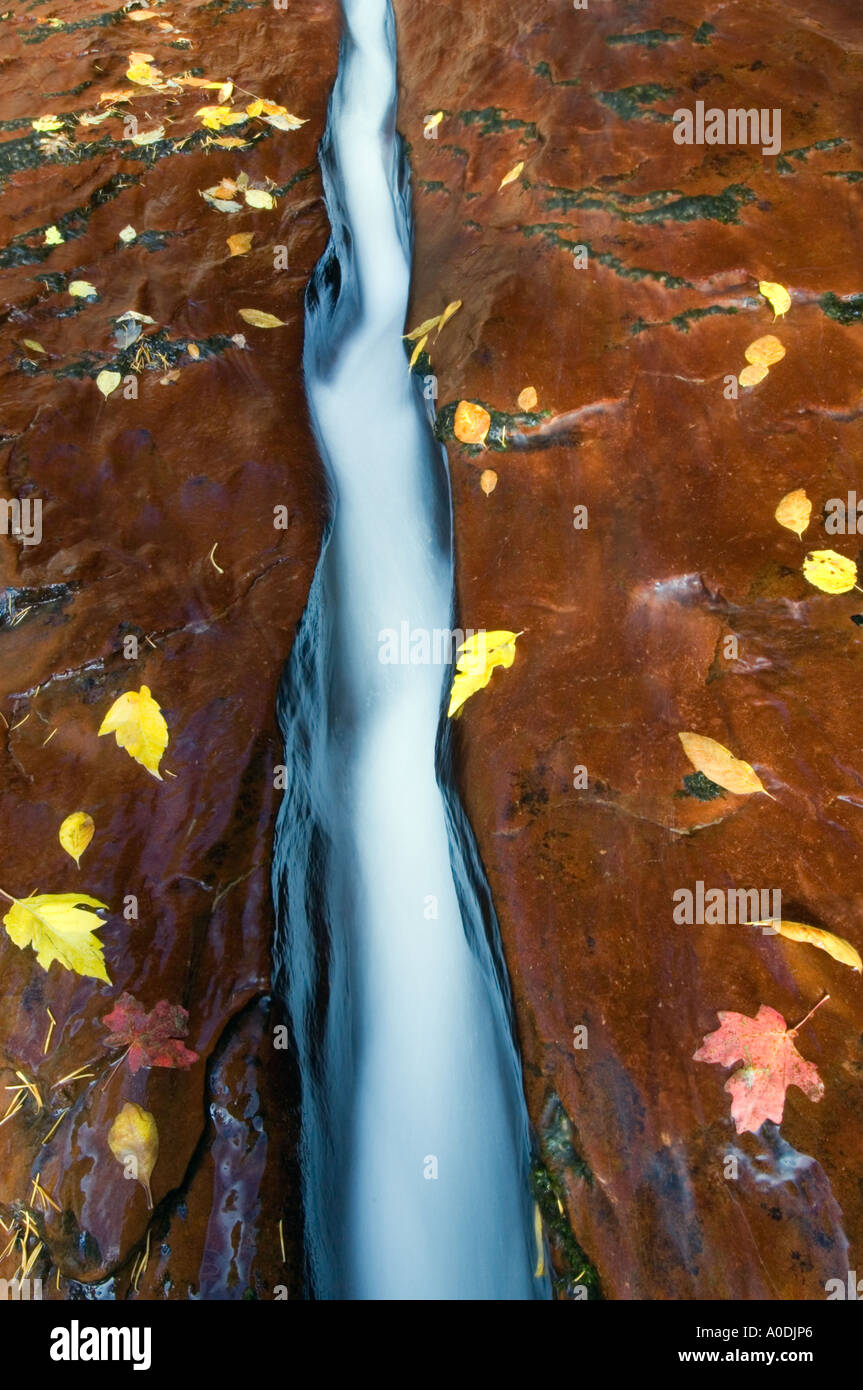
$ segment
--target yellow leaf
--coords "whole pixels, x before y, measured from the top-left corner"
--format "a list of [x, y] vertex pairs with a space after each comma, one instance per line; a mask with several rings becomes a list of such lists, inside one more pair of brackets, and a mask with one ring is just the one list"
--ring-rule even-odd
[[519, 409], [526, 412], [531, 412], [536, 408], [538, 401], [537, 393], [534, 387], [528, 386], [523, 389], [519, 394], [517, 401]]
[[455, 413], [453, 428], [455, 437], [463, 443], [482, 444], [487, 436], [491, 423], [491, 418], [489, 414], [482, 406], [462, 399], [458, 405]]
[[148, 86], [154, 86], [159, 85], [162, 74], [159, 69], [151, 66], [150, 62], [136, 56], [136, 61], [130, 61], [130, 65], [125, 74], [129, 80], [139, 85]]
[[307, 123], [308, 119], [301, 119], [281, 108], [277, 112], [271, 115], [265, 115], [261, 118], [273, 128], [285, 131], [294, 131]]
[[234, 87], [233, 81], [227, 79], [219, 89], [217, 99], [218, 103], [222, 104], [228, 101], [231, 97]]
[[151, 130], [137, 134], [131, 137], [131, 142], [137, 146], [143, 146], [161, 141], [165, 136], [165, 129], [163, 125], [159, 125]]
[[747, 795], [762, 791], [769, 796], [755, 771], [748, 763], [738, 759], [725, 747], [711, 738], [690, 732], [679, 732], [679, 737], [687, 757], [695, 768], [720, 787], [737, 795]]
[[213, 105], [199, 108], [194, 114], [201, 119], [203, 125], [208, 129], [219, 130], [226, 126], [242, 123], [248, 119], [245, 112], [234, 113], [229, 107], [222, 105]]
[[409, 363], [409, 370], [411, 370], [426, 346], [428, 339], [428, 335], [425, 335], [419, 339], [414, 348]]
[[769, 367], [780, 361], [785, 355], [785, 349], [781, 342], [773, 335], [765, 335], [753, 341], [745, 350], [744, 354], [748, 363]]
[[857, 567], [855, 562], [830, 549], [809, 552], [802, 566], [803, 574], [809, 582], [822, 591], [832, 594], [846, 593], [855, 587], [857, 579]]
[[240, 256], [250, 253], [254, 233], [236, 233], [226, 238], [232, 256]]
[[33, 130], [39, 133], [53, 133], [62, 129], [64, 124], [62, 120], [53, 114], [47, 114], [36, 119], [31, 122], [31, 126]]
[[104, 370], [99, 372], [95, 380], [99, 391], [107, 398], [121, 384], [122, 378], [121, 374], [114, 371]]
[[139, 9], [127, 12], [125, 17], [130, 20], [135, 22], [139, 22], [153, 18], [159, 17], [158, 11], [150, 9]]
[[285, 326], [284, 322], [280, 320], [273, 315], [266, 312], [255, 309], [242, 309], [238, 311], [241, 318], [248, 323], [256, 327], [269, 329], [281, 326]]
[[275, 200], [271, 194], [265, 190], [255, 189], [245, 189], [245, 201], [247, 205], [255, 208], [268, 210], [275, 207]]
[[412, 331], [403, 335], [404, 338], [411, 341], [428, 334], [440, 321], [442, 315], [438, 315], [425, 321]]
[[448, 304], [440, 317], [437, 328], [436, 337], [438, 336], [446, 324], [462, 306], [462, 300], [457, 300]]
[[211, 143], [221, 148], [233, 149], [246, 147], [250, 142], [239, 137], [221, 136], [213, 139]]
[[520, 161], [502, 178], [497, 191], [499, 191], [517, 179], [521, 173], [524, 167], [524, 161]]
[[425, 119], [423, 127], [423, 133], [426, 138], [429, 138], [431, 132], [437, 128], [443, 120], [443, 112], [439, 111], [430, 115]]
[[22, 900], [15, 900], [3, 919], [6, 932], [15, 945], [22, 949], [30, 945], [36, 953], [37, 962], [46, 972], [54, 960], [68, 970], [111, 983], [104, 964], [103, 945], [93, 934], [104, 924], [95, 912], [108, 906], [83, 892], [59, 894], [36, 894]]
[[99, 95], [99, 104], [110, 103], [126, 102], [136, 95], [133, 89], [120, 89], [103, 92]]
[[153, 1207], [150, 1179], [159, 1154], [159, 1134], [154, 1116], [135, 1103], [126, 1102], [112, 1123], [108, 1136], [108, 1145], [113, 1155], [124, 1167], [126, 1173], [142, 1184], [146, 1193], [148, 1208]]
[[863, 961], [855, 948], [847, 941], [825, 930], [802, 923], [788, 920], [781, 920], [777, 923], [771, 918], [745, 923], [743, 925], [778, 927], [778, 933], [788, 939], [812, 945], [825, 951], [836, 960], [849, 966], [857, 972], [863, 972]]
[[194, 360], [198, 360], [200, 357], [200, 349], [195, 343], [190, 343], [187, 347], [188, 355]]
[[787, 288], [775, 282], [761, 281], [758, 287], [761, 294], [767, 299], [774, 311], [775, 317], [784, 315], [791, 306], [791, 298]]
[[129, 224], [118, 233], [118, 238], [122, 243], [127, 244], [136, 239], [137, 235], [136, 229]]
[[62, 823], [59, 830], [59, 840], [63, 849], [75, 860], [76, 864], [80, 867], [80, 856], [89, 845], [93, 837], [95, 829], [94, 821], [88, 813], [80, 811], [67, 816]]
[[801, 539], [810, 522], [812, 505], [804, 489], [797, 489], [783, 496], [776, 509], [774, 515], [778, 523], [784, 527], [795, 532]]
[[148, 687], [142, 685], [140, 692], [128, 691], [115, 701], [102, 722], [98, 732], [99, 736], [114, 732], [118, 746], [127, 750], [130, 756], [160, 781], [159, 764], [168, 742], [168, 729], [158, 704], [153, 698]]
[[95, 286], [89, 282], [82, 280], [77, 280], [70, 282], [67, 288], [70, 295], [74, 297], [88, 298], [97, 296], [98, 292]]
[[45, 348], [36, 341], [31, 339], [23, 339], [23, 344], [30, 350], [45, 354]]
[[52, 225], [45, 229], [44, 238], [44, 245], [58, 245], [63, 243], [65, 239], [60, 232], [58, 227]]
[[448, 709], [448, 717], [453, 717], [471, 695], [488, 684], [491, 678], [492, 670], [482, 673], [473, 674], [461, 672], [456, 673], [451, 692], [450, 703]]
[[481, 474], [480, 481], [480, 485], [483, 492], [487, 497], [496, 488], [498, 480], [498, 474], [493, 470], [487, 469]]
[[738, 379], [739, 384], [744, 387], [750, 387], [758, 384], [769, 375], [769, 371], [768, 367], [762, 364], [754, 364], [746, 367], [740, 372]]
[[505, 630], [483, 631], [477, 633], [460, 646], [456, 673], [452, 687], [448, 714], [451, 718], [471, 695], [488, 684], [496, 666], [511, 667], [515, 658], [515, 642], [520, 634]]

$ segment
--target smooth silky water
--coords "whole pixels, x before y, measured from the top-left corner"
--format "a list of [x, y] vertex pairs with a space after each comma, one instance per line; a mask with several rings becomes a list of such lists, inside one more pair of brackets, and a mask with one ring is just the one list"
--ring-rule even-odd
[[279, 699], [289, 783], [278, 820], [274, 865], [278, 982], [289, 1008], [302, 1085], [301, 1159], [309, 1294], [317, 1298], [526, 1299], [550, 1297], [547, 1275], [538, 1275], [530, 1183], [530, 1138], [496, 920], [471, 832], [453, 788], [445, 702], [453, 670], [444, 664], [382, 664], [381, 634], [406, 622], [429, 633], [454, 627], [451, 506], [447, 465], [402, 345], [410, 277], [411, 229], [407, 163], [396, 127], [395, 31], [389, 0], [347, 0], [340, 64], [320, 153], [332, 237], [307, 291], [304, 365], [310, 411], [331, 492], [330, 525]]

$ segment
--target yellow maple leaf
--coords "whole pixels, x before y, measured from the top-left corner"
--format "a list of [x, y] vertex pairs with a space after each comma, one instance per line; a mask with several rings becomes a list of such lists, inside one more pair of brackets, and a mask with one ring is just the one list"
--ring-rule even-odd
[[73, 892], [61, 894], [34, 894], [23, 900], [12, 899], [13, 905], [2, 920], [9, 938], [21, 949], [31, 945], [36, 954], [38, 964], [45, 970], [55, 961], [64, 967], [81, 975], [100, 979], [110, 984], [103, 957], [103, 944], [93, 935], [103, 924], [95, 910], [108, 908], [106, 904], [86, 894]]
[[119, 747], [127, 750], [130, 756], [155, 777], [162, 780], [158, 770], [160, 761], [168, 742], [168, 729], [158, 704], [152, 696], [148, 687], [142, 686], [139, 692], [129, 691], [120, 696], [112, 705], [98, 731], [99, 736], [113, 732]]

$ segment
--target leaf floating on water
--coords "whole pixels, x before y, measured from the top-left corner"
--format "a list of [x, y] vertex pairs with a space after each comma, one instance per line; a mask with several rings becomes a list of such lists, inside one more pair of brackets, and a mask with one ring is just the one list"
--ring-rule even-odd
[[239, 309], [239, 316], [245, 321], [253, 326], [266, 329], [270, 329], [286, 325], [283, 321], [268, 312], [252, 309]]
[[746, 762], [738, 759], [724, 746], [715, 740], [692, 732], [680, 732], [678, 736], [687, 757], [697, 771], [702, 773], [718, 786], [737, 795], [749, 795], [760, 791], [769, 795], [754, 769]]
[[747, 1131], [756, 1133], [766, 1119], [780, 1125], [783, 1115], [786, 1090], [791, 1085], [798, 1086], [811, 1101], [818, 1102], [824, 1095], [824, 1085], [815, 1066], [800, 1055], [793, 1041], [800, 1026], [789, 1030], [782, 1015], [775, 1010], [762, 1004], [755, 1019], [733, 1011], [719, 1011], [720, 1028], [706, 1035], [693, 1059], [729, 1067], [742, 1060], [745, 1064], [726, 1083], [724, 1088], [732, 1097], [731, 1114], [739, 1134]]
[[271, 193], [264, 190], [256, 189], [246, 189], [244, 194], [246, 204], [252, 208], [269, 210], [275, 207], [275, 200]]
[[159, 1146], [158, 1129], [153, 1115], [135, 1103], [127, 1102], [113, 1121], [108, 1137], [108, 1145], [115, 1158], [122, 1164], [127, 1173], [141, 1183], [146, 1193], [148, 1208], [153, 1207], [150, 1179], [158, 1158]]
[[428, 339], [428, 335], [424, 335], [415, 345], [409, 362], [409, 370], [412, 370], [415, 364], [426, 346]]
[[806, 924], [784, 919], [777, 922], [770, 918], [744, 923], [742, 925], [761, 926], [771, 926], [777, 929], [779, 934], [790, 940], [812, 945], [823, 950], [836, 960], [848, 966], [859, 973], [863, 973], [863, 960], [855, 948], [846, 940], [828, 931]]
[[832, 594], [841, 594], [849, 591], [856, 586], [857, 578], [857, 568], [856, 563], [832, 550], [811, 551], [804, 561], [802, 568], [803, 574], [810, 583], [824, 592]]
[[482, 406], [462, 399], [458, 405], [455, 413], [453, 428], [455, 437], [463, 443], [474, 444], [483, 444], [491, 425], [491, 416]]
[[425, 138], [429, 138], [431, 132], [439, 126], [444, 118], [442, 110], [430, 115], [425, 119], [423, 127], [423, 133]]
[[435, 336], [437, 338], [448, 321], [452, 318], [462, 305], [462, 300], [456, 300], [447, 305], [439, 319]]
[[114, 732], [118, 747], [127, 749], [129, 755], [156, 778], [162, 780], [158, 768], [169, 739], [167, 726], [158, 704], [153, 698], [148, 687], [142, 686], [139, 692], [129, 691], [120, 696], [111, 706], [98, 731], [99, 736]]
[[744, 387], [751, 387], [757, 385], [769, 375], [769, 368], [761, 364], [752, 364], [744, 368], [740, 373], [738, 377], [739, 384]]
[[758, 287], [761, 294], [767, 299], [774, 311], [774, 317], [784, 316], [792, 305], [791, 296], [785, 287], [775, 282], [760, 281]]
[[783, 496], [776, 509], [774, 515], [777, 522], [784, 527], [796, 533], [801, 539], [810, 522], [812, 505], [804, 489], [797, 489]]
[[106, 399], [122, 382], [122, 377], [119, 372], [107, 370], [102, 370], [95, 379], [97, 387]]
[[744, 355], [747, 361], [751, 364], [769, 367], [779, 362], [785, 355], [785, 349], [780, 340], [773, 335], [765, 335], [755, 340], [746, 347]]
[[496, 487], [498, 482], [498, 475], [493, 469], [485, 469], [481, 475], [480, 480], [480, 485], [482, 490], [486, 496], [490, 495]]
[[15, 900], [3, 920], [7, 934], [16, 946], [22, 949], [30, 945], [35, 952], [38, 963], [46, 972], [54, 961], [80, 975], [100, 979], [110, 984], [103, 957], [104, 945], [93, 935], [103, 924], [96, 911], [108, 906], [85, 893], [60, 894], [35, 894], [25, 899]]
[[515, 659], [515, 642], [521, 634], [504, 630], [480, 631], [462, 644], [456, 664], [457, 670], [451, 692], [448, 717], [452, 717], [472, 694], [487, 685], [496, 666], [511, 667]]
[[523, 389], [518, 395], [517, 402], [519, 409], [525, 412], [532, 412], [536, 408], [538, 401], [537, 393], [534, 387], [528, 386]]
[[62, 823], [59, 830], [59, 840], [62, 847], [75, 861], [80, 868], [80, 857], [92, 840], [95, 830], [95, 825], [92, 818], [88, 813], [80, 811], [67, 816]]
[[68, 293], [74, 297], [87, 298], [93, 298], [98, 296], [98, 291], [96, 287], [89, 282], [82, 280], [74, 280], [68, 286]]
[[506, 186], [516, 180], [524, 169], [524, 161], [519, 161], [502, 179], [498, 187], [498, 192]]

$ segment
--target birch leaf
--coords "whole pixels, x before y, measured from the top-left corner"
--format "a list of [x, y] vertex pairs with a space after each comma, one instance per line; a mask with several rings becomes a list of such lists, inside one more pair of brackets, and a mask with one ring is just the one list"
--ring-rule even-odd
[[148, 687], [142, 686], [139, 692], [129, 691], [120, 696], [111, 706], [98, 731], [99, 736], [114, 732], [118, 747], [127, 749], [129, 755], [156, 778], [162, 780], [158, 768], [169, 738], [167, 726], [158, 704], [153, 698]]
[[812, 505], [804, 489], [797, 489], [783, 496], [774, 513], [776, 521], [784, 527], [796, 533], [801, 539], [810, 522]]
[[67, 288], [70, 295], [81, 298], [92, 298], [98, 296], [98, 290], [93, 284], [84, 280], [76, 280], [69, 283]]
[[738, 377], [738, 381], [740, 385], [746, 388], [757, 385], [769, 375], [769, 371], [768, 367], [762, 364], [751, 364], [744, 368], [740, 373]]
[[781, 920], [777, 923], [772, 919], [768, 918], [742, 924], [754, 926], [772, 926], [778, 929], [778, 934], [790, 940], [812, 945], [823, 950], [836, 960], [848, 966], [859, 973], [863, 973], [863, 960], [855, 948], [846, 940], [826, 930], [790, 920]]
[[428, 340], [428, 335], [425, 335], [419, 339], [414, 347], [409, 363], [409, 370], [411, 370], [425, 348]]
[[738, 759], [725, 747], [711, 738], [690, 732], [680, 732], [678, 736], [692, 765], [717, 785], [737, 795], [747, 795], [759, 792], [769, 795], [753, 768], [746, 762]]
[[213, 105], [199, 108], [195, 114], [206, 128], [218, 131], [225, 127], [245, 122], [248, 118], [245, 112], [234, 113], [229, 107], [222, 105]]
[[64, 238], [56, 225], [52, 225], [45, 229], [44, 238], [44, 245], [58, 245], [64, 242]]
[[496, 487], [498, 482], [498, 475], [493, 469], [485, 469], [481, 475], [480, 480], [480, 485], [482, 490], [486, 496], [490, 495]]
[[71, 814], [64, 819], [59, 830], [59, 840], [62, 847], [75, 861], [80, 868], [80, 857], [92, 840], [95, 830], [95, 825], [92, 818], [88, 813], [80, 811]]
[[767, 299], [774, 311], [774, 317], [783, 316], [791, 306], [791, 296], [785, 287], [775, 282], [761, 281], [758, 287], [761, 294]]
[[816, 587], [826, 593], [839, 594], [847, 592], [855, 587], [857, 579], [857, 567], [855, 562], [830, 549], [809, 552], [801, 568], [807, 580]]
[[121, 383], [122, 377], [119, 372], [107, 370], [99, 371], [99, 373], [95, 379], [98, 388], [106, 399]]
[[526, 412], [531, 412], [536, 408], [538, 401], [537, 393], [534, 387], [528, 386], [523, 389], [518, 395], [517, 402], [519, 409]]
[[22, 339], [23, 343], [29, 350], [44, 354], [45, 350], [43, 346], [36, 341], [31, 339]]
[[3, 919], [7, 934], [16, 946], [22, 949], [30, 945], [35, 952], [38, 963], [46, 972], [54, 961], [80, 975], [99, 979], [111, 983], [104, 964], [103, 945], [93, 934], [104, 924], [96, 914], [98, 909], [106, 909], [107, 905], [85, 893], [35, 894], [23, 900], [15, 900]]
[[455, 413], [453, 426], [455, 437], [463, 443], [482, 444], [487, 436], [491, 423], [491, 416], [482, 406], [462, 399], [458, 405]]
[[258, 209], [268, 210], [275, 207], [275, 200], [271, 194], [265, 190], [255, 189], [247, 189], [245, 192], [245, 201], [248, 206]]
[[242, 309], [238, 311], [241, 318], [253, 326], [266, 329], [270, 329], [285, 325], [283, 321], [268, 312], [252, 309]]
[[150, 1184], [150, 1179], [158, 1158], [159, 1140], [157, 1125], [153, 1115], [135, 1103], [127, 1102], [113, 1121], [108, 1137], [108, 1145], [115, 1158], [123, 1165], [126, 1172], [142, 1184], [145, 1190], [148, 1206], [151, 1210], [153, 1205]]
[[520, 161], [502, 178], [497, 191], [503, 190], [503, 188], [517, 179], [523, 170], [524, 166], [524, 161]]
[[785, 354], [785, 349], [780, 340], [773, 335], [765, 335], [755, 340], [745, 349], [744, 356], [750, 364], [770, 367], [784, 358]]

